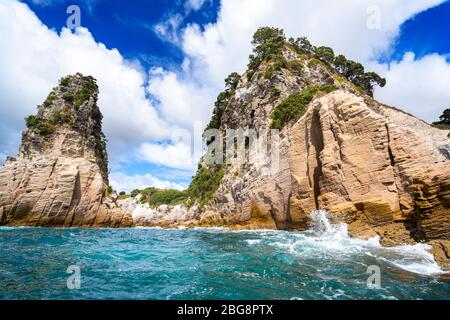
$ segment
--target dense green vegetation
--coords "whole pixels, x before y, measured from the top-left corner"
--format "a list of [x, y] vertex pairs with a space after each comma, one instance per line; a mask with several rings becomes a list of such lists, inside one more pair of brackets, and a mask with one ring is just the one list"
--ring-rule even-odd
[[273, 75], [274, 70], [273, 65], [272, 67], [271, 65], [267, 67], [265, 72], [264, 74], [264, 78], [267, 79], [271, 79]]
[[[433, 125], [435, 127], [444, 130], [450, 130], [450, 108], [448, 108], [444, 110], [442, 115], [439, 117], [440, 121], [434, 122]], [[450, 132], [448, 136], [450, 139]]]
[[[283, 46], [287, 46], [294, 50], [298, 53], [309, 58], [308, 67], [313, 67], [319, 63], [323, 63], [350, 81], [357, 87], [364, 91], [368, 95], [373, 96], [373, 91], [375, 84], [384, 87], [387, 81], [374, 72], [366, 72], [362, 64], [348, 59], [342, 55], [336, 56], [332, 48], [324, 46], [316, 47], [310, 43], [308, 39], [304, 37], [286, 40], [283, 29], [267, 27], [262, 27], [257, 30], [253, 37], [252, 43], [253, 47], [253, 52], [249, 58], [249, 76], [251, 76], [262, 61], [266, 61], [273, 62], [276, 70], [287, 67], [292, 71], [296, 71], [302, 74], [301, 64], [286, 64], [282, 55]], [[271, 72], [267, 71], [265, 77], [271, 76]]]
[[271, 99], [274, 100], [275, 100], [280, 97], [281, 93], [281, 90], [275, 87], [273, 87], [271, 91]]
[[53, 103], [56, 99], [57, 98], [53, 91], [47, 96], [47, 97], [45, 101], [43, 102], [42, 106], [45, 108], [49, 108]]
[[148, 203], [150, 207], [154, 208], [163, 205], [176, 205], [181, 204], [186, 202], [188, 198], [188, 191], [170, 190], [163, 190], [151, 187], [141, 190], [136, 189], [131, 192], [131, 196], [135, 197], [140, 194], [141, 196], [140, 203]]
[[74, 119], [73, 118], [69, 113], [69, 109], [66, 105], [63, 110], [54, 110], [50, 117], [49, 122], [51, 125], [66, 124], [73, 124]]
[[302, 117], [305, 112], [308, 105], [316, 94], [319, 92], [324, 92], [328, 93], [337, 89], [331, 85], [323, 85], [321, 86], [311, 86], [307, 88], [300, 92], [293, 93], [285, 99], [273, 110], [271, 115], [272, 121], [272, 127], [276, 129], [281, 129], [287, 123], [292, 120], [297, 120]]
[[436, 126], [450, 126], [450, 108], [448, 108], [444, 110], [442, 115], [439, 117], [440, 121], [434, 122], [433, 125]]
[[[55, 110], [51, 110], [51, 114], [45, 119], [32, 115], [25, 118], [27, 127], [39, 134], [44, 135], [53, 133], [58, 125], [68, 124], [72, 126], [75, 120], [75, 115], [73, 110], [78, 111], [81, 105], [92, 97], [96, 97], [98, 91], [98, 87], [95, 79], [91, 76], [84, 76], [81, 89], [74, 93], [68, 91], [63, 94], [63, 97], [65, 104], [62, 109], [55, 108]], [[41, 107], [48, 109], [53, 106], [53, 105], [57, 99], [55, 87], [43, 103]], [[103, 159], [107, 159], [106, 150], [106, 140], [103, 135], [100, 143], [99, 154]], [[67, 91], [70, 84], [70, 76], [60, 79], [60, 86]]]
[[374, 72], [365, 72], [363, 65], [352, 60], [348, 60], [345, 56], [341, 55], [336, 56], [332, 48], [323, 46], [317, 47], [312, 46], [306, 38], [300, 38], [296, 40], [291, 38], [289, 42], [292, 48], [296, 49], [296, 51], [302, 54], [308, 54], [314, 57], [313, 60], [310, 60], [309, 65], [311, 67], [318, 63], [318, 60], [324, 63], [338, 73], [343, 76], [355, 85], [363, 90], [368, 95], [373, 96], [374, 85], [378, 85], [382, 87], [386, 86], [386, 80]]
[[297, 60], [293, 60], [288, 63], [288, 68], [293, 72], [299, 76], [302, 76], [304, 73], [303, 66], [301, 62]]
[[264, 27], [257, 30], [253, 36], [252, 44], [253, 46], [253, 53], [249, 56], [248, 73], [249, 78], [253, 75], [254, 71], [263, 61], [269, 61], [271, 64], [266, 71], [264, 75], [265, 79], [270, 79], [272, 76], [274, 71], [278, 71], [282, 68], [286, 68], [286, 62], [282, 54], [282, 49], [285, 42], [285, 37], [283, 29]]
[[[98, 86], [96, 82], [96, 79], [91, 76], [83, 76], [82, 88], [75, 93], [68, 93], [70, 92], [65, 93], [63, 97], [66, 102], [73, 104], [75, 110], [78, 111], [81, 106], [92, 97], [95, 97], [98, 91]], [[69, 83], [69, 77], [60, 80], [60, 85], [68, 87]]]
[[224, 176], [224, 172], [221, 166], [216, 166], [215, 168], [209, 168], [201, 167], [192, 181], [188, 189], [183, 191], [175, 190], [163, 190], [151, 187], [141, 190], [137, 189], [132, 191], [130, 195], [133, 198], [141, 194], [140, 203], [147, 203], [152, 207], [157, 207], [161, 205], [176, 205], [183, 204], [190, 205], [196, 202], [202, 207], [208, 203], [212, 199], [214, 194], [219, 186], [220, 182]]
[[100, 139], [98, 147], [96, 151], [96, 156], [102, 160], [103, 160], [104, 163], [108, 163], [107, 143], [108, 142], [103, 132], [101, 132], [100, 135]]
[[66, 87], [70, 84], [70, 76], [60, 79], [60, 85]]
[[50, 134], [54, 132], [55, 131], [54, 127], [47, 123], [47, 122], [40, 120], [37, 116], [31, 115], [25, 118], [27, 128], [28, 128], [34, 131], [39, 134], [44, 135]]
[[219, 185], [224, 175], [224, 172], [221, 166], [217, 165], [209, 168], [200, 167], [196, 175], [193, 179], [187, 191], [191, 198], [199, 201], [200, 206], [204, 206], [206, 204], [211, 200]]
[[219, 94], [215, 103], [214, 106], [212, 117], [208, 125], [205, 130], [214, 129], [218, 129], [220, 126], [223, 113], [225, 109], [228, 104], [230, 99], [233, 95], [241, 76], [235, 72], [228, 76], [225, 80], [225, 90]]
[[249, 58], [250, 61], [247, 67], [251, 70], [255, 69], [259, 66], [262, 61], [266, 60], [270, 60], [275, 57], [281, 54], [283, 46], [285, 42], [285, 37], [284, 32], [282, 29], [266, 27], [262, 27], [257, 30], [253, 36], [252, 44], [253, 46], [253, 52]]

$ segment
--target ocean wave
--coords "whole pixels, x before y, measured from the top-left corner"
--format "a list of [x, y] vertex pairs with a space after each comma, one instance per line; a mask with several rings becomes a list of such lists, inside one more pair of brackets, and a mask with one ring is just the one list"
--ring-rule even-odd
[[288, 233], [283, 234], [279, 234], [280, 238], [278, 239], [271, 238], [269, 244], [283, 252], [302, 257], [308, 257], [312, 256], [329, 258], [334, 256], [338, 256], [342, 259], [352, 260], [355, 255], [365, 255], [387, 263], [403, 270], [414, 273], [427, 276], [443, 274], [448, 272], [442, 270], [436, 262], [432, 254], [428, 251], [431, 247], [425, 244], [406, 245], [388, 248], [381, 246], [379, 237], [377, 236], [366, 240], [349, 237], [346, 224], [332, 224], [328, 218], [326, 211], [320, 210], [312, 213], [312, 229], [309, 231], [292, 235]]

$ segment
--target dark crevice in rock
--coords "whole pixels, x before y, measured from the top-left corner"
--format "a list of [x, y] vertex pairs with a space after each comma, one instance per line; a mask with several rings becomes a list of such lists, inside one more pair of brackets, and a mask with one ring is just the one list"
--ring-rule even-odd
[[387, 122], [385, 125], [387, 134], [388, 144], [388, 153], [390, 161], [390, 163], [392, 167], [395, 167], [395, 158], [392, 151], [391, 146], [391, 142], [389, 128]]
[[[311, 145], [310, 144], [310, 138], [308, 128], [305, 124], [305, 138], [307, 154], [307, 159], [309, 159]], [[313, 186], [313, 181], [312, 183], [310, 172], [311, 172], [310, 169], [309, 161], [307, 161], [306, 175], [308, 179], [309, 186], [312, 190]]]
[[283, 230], [284, 228], [279, 223], [279, 219], [277, 219], [277, 213], [278, 211], [274, 206], [271, 198], [270, 198], [265, 195], [263, 197], [263, 202], [269, 205], [270, 207], [269, 212], [278, 230]]
[[[395, 175], [396, 174], [397, 166], [396, 160], [391, 147], [391, 138], [390, 131], [388, 123], [385, 123], [386, 133], [387, 133], [388, 149], [388, 154], [390, 162], [394, 175], [394, 181], [399, 202], [400, 211], [404, 212], [404, 208], [401, 203], [401, 199], [399, 191], [400, 190], [399, 185], [397, 179]], [[409, 214], [403, 222], [406, 229], [410, 233], [410, 237], [416, 241], [422, 240], [423, 234], [419, 226], [418, 222], [418, 218], [416, 214]], [[400, 175], [400, 179], [402, 179], [401, 173], [397, 173]]]
[[52, 176], [55, 170], [58, 160], [57, 158], [54, 162], [50, 173], [49, 176], [50, 177]]
[[0, 218], [0, 224], [1, 226], [6, 225], [6, 214], [4, 206], [2, 209], [1, 207]]
[[314, 169], [313, 176], [313, 188], [315, 205], [316, 209], [319, 209], [319, 202], [318, 200], [321, 192], [320, 189], [320, 180], [323, 174], [322, 169], [322, 163], [320, 157], [321, 153], [324, 148], [324, 141], [321, 126], [319, 113], [316, 109], [313, 113], [311, 123], [311, 136], [310, 138], [312, 146], [315, 148], [316, 159], [316, 165]]
[[76, 178], [72, 197], [68, 212], [71, 212], [79, 203], [81, 199], [81, 188], [80, 175], [78, 171]]
[[286, 229], [290, 231], [293, 230], [293, 222], [291, 214], [291, 205], [292, 191], [291, 191], [288, 196], [288, 198], [286, 206], [286, 219], [287, 217], [286, 225]]
[[439, 150], [441, 154], [445, 156], [447, 160], [448, 158], [450, 161], [450, 154], [448, 150], [444, 148], [440, 148]]

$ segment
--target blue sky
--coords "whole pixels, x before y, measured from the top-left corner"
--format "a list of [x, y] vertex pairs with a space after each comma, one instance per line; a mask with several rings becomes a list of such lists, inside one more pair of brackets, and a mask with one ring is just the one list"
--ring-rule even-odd
[[[33, 112], [60, 76], [77, 71], [93, 74], [99, 81], [102, 96], [99, 101], [104, 117], [104, 129], [109, 140], [111, 179], [116, 189], [129, 191], [133, 186], [142, 187], [146, 185], [180, 188], [187, 186], [195, 170], [199, 155], [189, 149], [195, 137], [194, 128], [199, 122], [204, 126], [209, 119], [215, 97], [222, 88], [224, 78], [232, 71], [244, 72], [250, 48], [251, 34], [261, 25], [283, 26], [288, 36], [308, 36], [315, 44], [332, 46], [337, 51], [362, 62], [388, 79], [388, 86], [376, 91], [376, 99], [400, 107], [430, 122], [436, 119], [445, 105], [450, 105], [450, 69], [449, 60], [450, 2], [441, 0], [398, 1], [390, 4], [376, 0], [346, 0], [342, 5], [332, 0], [320, 0], [315, 4], [305, 0], [154, 0], [150, 1], [90, 0], [69, 1], [61, 0], [23, 0], [3, 0], [0, 4], [1, 37], [3, 41], [0, 65], [4, 71], [0, 79], [0, 89], [8, 94], [0, 98], [0, 110], [3, 140], [0, 140], [0, 157], [16, 153], [25, 115]], [[66, 10], [69, 4], [80, 5], [82, 29], [71, 33], [64, 29], [68, 15]], [[374, 4], [379, 8], [381, 23], [379, 29], [369, 31], [366, 25], [367, 9]], [[174, 133], [191, 133], [194, 137], [182, 141], [174, 137]], [[12, 78], [18, 79], [29, 88], [26, 92], [7, 79]], [[40, 63], [29, 66], [30, 60], [38, 57]]]
[[179, 65], [182, 61], [183, 57], [180, 51], [174, 46], [160, 38], [152, 29], [155, 25], [166, 20], [168, 16], [178, 13], [184, 16], [183, 25], [194, 22], [202, 25], [210, 22], [214, 22], [217, 17], [219, 1], [206, 1], [200, 10], [196, 11], [192, 10], [188, 11], [182, 1], [156, 0], [147, 1], [143, 0], [126, 1], [116, 0], [92, 0], [62, 1], [52, 0], [46, 1], [26, 0], [25, 2], [49, 28], [53, 28], [58, 31], [65, 27], [67, 18], [66, 11], [69, 4], [76, 4], [81, 8], [82, 16], [82, 26], [87, 27], [98, 41], [102, 42], [109, 48], [118, 48], [127, 59], [139, 59], [147, 68], [157, 63], [166, 66]]
[[[24, 0], [46, 26], [60, 31], [66, 24], [67, 15], [65, 15], [68, 4], [74, 4], [79, 5], [83, 12], [82, 21], [82, 26], [87, 27], [98, 41], [103, 43], [110, 48], [118, 48], [127, 59], [137, 59], [148, 68], [156, 63], [169, 68], [181, 64], [183, 57], [182, 53], [177, 47], [158, 36], [153, 29], [155, 25], [166, 20], [168, 16], [175, 14], [186, 15], [180, 27], [190, 23], [195, 23], [202, 25], [215, 22], [220, 4], [219, 0], [206, 1], [200, 10], [187, 12], [185, 5], [182, 1], [156, 0], [147, 1], [143, 0], [126, 1], [120, 0], [86, 0], [66, 1]], [[429, 9], [406, 21], [401, 26], [401, 32], [394, 45], [393, 51], [386, 57], [380, 57], [380, 61], [400, 60], [406, 52], [414, 52], [419, 58], [431, 53], [450, 54], [450, 48], [449, 34], [450, 28], [450, 0]]]
[[415, 53], [417, 57], [422, 57], [431, 53], [437, 53], [447, 55], [450, 53], [450, 43], [449, 39], [450, 23], [450, 1], [447, 2], [423, 12], [411, 19], [406, 21], [401, 27], [401, 32], [396, 44], [395, 49], [392, 55], [391, 59], [399, 60], [408, 51]]
[[[46, 26], [60, 31], [66, 24], [67, 15], [65, 13], [68, 5], [73, 4], [79, 5], [83, 13], [82, 20], [82, 26], [87, 27], [98, 41], [103, 43], [110, 48], [118, 48], [127, 59], [137, 59], [148, 68], [156, 63], [168, 67], [177, 66], [183, 61], [183, 55], [177, 47], [161, 38], [153, 29], [155, 25], [166, 20], [169, 15], [180, 14], [186, 17], [180, 27], [190, 23], [195, 23], [202, 25], [215, 22], [220, 4], [219, 0], [206, 1], [199, 11], [188, 11], [183, 1], [157, 0], [146, 1], [136, 0], [132, 1], [114, 0], [86, 0], [66, 1], [24, 0]], [[395, 44], [392, 54], [387, 57], [380, 57], [383, 61], [400, 60], [406, 52], [414, 52], [419, 58], [431, 53], [450, 54], [450, 43], [448, 34], [450, 30], [450, 0], [439, 5], [429, 9], [406, 21], [401, 26], [401, 32]]]

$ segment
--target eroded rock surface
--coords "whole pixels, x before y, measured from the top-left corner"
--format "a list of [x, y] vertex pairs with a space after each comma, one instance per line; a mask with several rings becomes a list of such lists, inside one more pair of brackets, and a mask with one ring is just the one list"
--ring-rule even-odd
[[[316, 209], [326, 209], [334, 222], [345, 222], [349, 224], [349, 231], [352, 236], [368, 238], [378, 235], [383, 245], [390, 246], [435, 240], [449, 240], [450, 224], [449, 194], [450, 190], [450, 143], [448, 137], [449, 131], [437, 129], [422, 121], [398, 109], [380, 104], [337, 75], [323, 63], [310, 64], [307, 57], [298, 55], [287, 48], [283, 52], [286, 62], [297, 60], [302, 64], [302, 75], [285, 68], [275, 71], [270, 78], [266, 77], [267, 63], [263, 62], [254, 73], [242, 76], [232, 97], [223, 114], [219, 130], [224, 138], [228, 129], [270, 129], [272, 124], [271, 113], [278, 104], [292, 93], [299, 92], [313, 85], [333, 85], [337, 89], [330, 93], [318, 93], [311, 101], [302, 117], [285, 125], [280, 132], [279, 151], [279, 164], [275, 171], [270, 171], [271, 167], [264, 163], [246, 162], [242, 164], [237, 161], [224, 167], [225, 173], [212, 201], [203, 208], [198, 208], [196, 215], [185, 215], [187, 224], [210, 226], [227, 226], [233, 228], [267, 228], [289, 230], [304, 230], [310, 227], [310, 213]], [[151, 219], [145, 222], [149, 225], [153, 224]], [[203, 161], [200, 165], [209, 166]]]
[[93, 78], [77, 74], [63, 79], [58, 87], [53, 90], [43, 105], [39, 106], [37, 116], [28, 118], [28, 129], [24, 130], [19, 156], [15, 158], [8, 158], [0, 171], [0, 225], [66, 227], [109, 227], [132, 226], [131, 216], [123, 211], [113, 199], [105, 196], [108, 184], [107, 157], [101, 129], [102, 116], [96, 104], [98, 91]]

